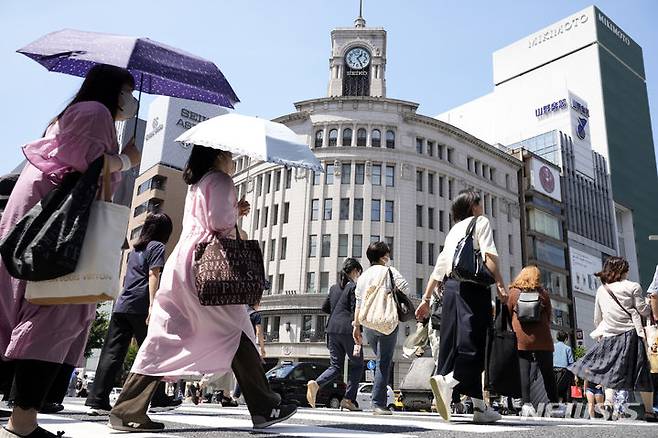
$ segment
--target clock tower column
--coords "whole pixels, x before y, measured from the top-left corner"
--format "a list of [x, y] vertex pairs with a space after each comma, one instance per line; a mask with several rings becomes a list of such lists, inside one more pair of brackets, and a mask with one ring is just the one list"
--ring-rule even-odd
[[354, 27], [336, 28], [331, 32], [332, 50], [330, 61], [330, 79], [328, 89], [328, 96], [363, 96], [386, 97], [385, 75], [386, 57], [386, 31], [380, 27], [366, 27], [366, 23], [360, 12]]

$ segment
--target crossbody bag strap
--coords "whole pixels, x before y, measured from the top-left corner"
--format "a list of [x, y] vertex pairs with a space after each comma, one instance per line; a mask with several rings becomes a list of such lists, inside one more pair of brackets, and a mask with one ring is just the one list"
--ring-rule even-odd
[[476, 227], [477, 217], [473, 217], [466, 231], [465, 237], [469, 237], [468, 236], [472, 237], [474, 233], [475, 227]]
[[[617, 303], [622, 310], [628, 315], [631, 320], [631, 322], [635, 325], [633, 318], [633, 315], [625, 308], [614, 294], [610, 288], [605, 284], [603, 284], [604, 287], [613, 300]], [[645, 339], [647, 339], [646, 331], [644, 327], [644, 323], [641, 322], [643, 333], [644, 331]]]

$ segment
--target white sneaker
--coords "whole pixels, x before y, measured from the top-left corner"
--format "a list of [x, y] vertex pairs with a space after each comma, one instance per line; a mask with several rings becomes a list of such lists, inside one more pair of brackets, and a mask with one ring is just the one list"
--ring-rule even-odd
[[486, 406], [485, 410], [483, 411], [478, 408], [474, 408], [473, 422], [475, 423], [484, 424], [493, 423], [500, 420], [502, 417], [500, 414], [490, 407]]
[[536, 417], [536, 412], [533, 405], [531, 404], [524, 404], [522, 407], [519, 415], [524, 418], [532, 417]]
[[433, 394], [434, 394], [436, 410], [442, 417], [446, 421], [450, 421], [451, 417], [451, 410], [450, 406], [452, 397], [452, 386], [447, 383], [444, 376], [440, 375], [437, 375], [430, 378], [430, 384]]

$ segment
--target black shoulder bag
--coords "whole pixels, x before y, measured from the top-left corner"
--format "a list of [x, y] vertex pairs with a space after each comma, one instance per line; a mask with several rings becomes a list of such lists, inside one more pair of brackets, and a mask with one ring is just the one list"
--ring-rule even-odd
[[465, 236], [458, 244], [453, 258], [453, 263], [451, 277], [459, 281], [475, 283], [485, 286], [489, 286], [495, 283], [493, 275], [486, 266], [480, 250], [475, 249], [473, 241], [473, 234], [475, 229], [477, 218], [474, 217], [468, 227]]
[[403, 292], [399, 290], [394, 280], [393, 274], [390, 268], [388, 272], [391, 283], [391, 292], [393, 295], [394, 300], [396, 304], [398, 314], [398, 318], [400, 322], [405, 322], [410, 320], [415, 319], [415, 308], [412, 302], [408, 296]]

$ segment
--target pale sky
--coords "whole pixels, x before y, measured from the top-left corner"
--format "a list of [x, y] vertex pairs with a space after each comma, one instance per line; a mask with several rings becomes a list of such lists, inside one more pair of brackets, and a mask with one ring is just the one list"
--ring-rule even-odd
[[[14, 51], [46, 33], [66, 28], [148, 37], [210, 59], [220, 67], [242, 101], [236, 108], [241, 113], [271, 118], [294, 111], [293, 102], [327, 95], [330, 32], [335, 27], [352, 26], [358, 12], [358, 0], [199, 0], [188, 2], [166, 0], [152, 1], [105, 1], [75, 0], [49, 1], [1, 0], [0, 5], [0, 63], [2, 78], [0, 86], [0, 131], [3, 135], [0, 175], [12, 170], [22, 159], [20, 145], [39, 137], [49, 120], [60, 111], [77, 90], [82, 79], [51, 72]], [[590, 5], [592, 1], [570, 0], [474, 0], [463, 2], [440, 0], [364, 0], [364, 15], [368, 26], [381, 26], [387, 29], [387, 97], [420, 102], [419, 113], [432, 116], [493, 91], [491, 55], [494, 51]], [[643, 48], [655, 144], [658, 119], [658, 0], [603, 0], [594, 3]], [[147, 113], [148, 97], [140, 112], [143, 118]]]

